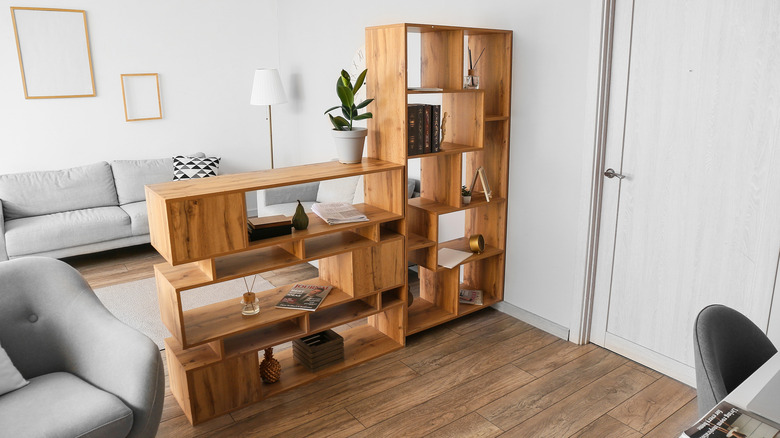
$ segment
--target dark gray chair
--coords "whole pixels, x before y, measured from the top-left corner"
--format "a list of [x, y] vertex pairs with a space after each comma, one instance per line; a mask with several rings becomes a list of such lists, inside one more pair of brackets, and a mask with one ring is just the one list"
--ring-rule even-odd
[[18, 370], [30, 384], [0, 396], [0, 436], [17, 437], [154, 437], [159, 426], [164, 399], [164, 374], [161, 356], [156, 345], [147, 337], [116, 319], [102, 304], [89, 286], [75, 269], [54, 258], [28, 257], [0, 262], [0, 344]]
[[694, 347], [698, 405], [700, 417], [704, 415], [776, 353], [777, 350], [764, 332], [745, 316], [732, 308], [716, 304], [705, 307], [697, 316], [694, 328]]

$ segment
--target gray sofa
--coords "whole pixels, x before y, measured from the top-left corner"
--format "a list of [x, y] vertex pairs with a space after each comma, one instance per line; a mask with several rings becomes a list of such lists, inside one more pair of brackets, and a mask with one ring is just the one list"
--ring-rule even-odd
[[[173, 180], [173, 162], [171, 158], [149, 160], [127, 160], [97, 163], [63, 170], [30, 172], [4, 175], [0, 175], [0, 260], [35, 255], [61, 258], [150, 242], [144, 185]], [[201, 153], [189, 156], [205, 156]]]
[[10, 359], [11, 365], [30, 383], [0, 395], [0, 437], [154, 437], [159, 426], [165, 396], [164, 373], [162, 359], [157, 347], [150, 339], [116, 319], [102, 304], [77, 271], [61, 261], [42, 257], [30, 257], [0, 263], [0, 345]]

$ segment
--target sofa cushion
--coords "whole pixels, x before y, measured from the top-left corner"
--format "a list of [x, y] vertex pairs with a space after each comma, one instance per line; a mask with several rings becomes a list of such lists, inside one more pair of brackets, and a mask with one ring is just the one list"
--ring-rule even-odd
[[5, 223], [7, 252], [10, 257], [14, 257], [116, 239], [131, 236], [131, 219], [120, 207], [100, 207], [11, 220]]
[[131, 231], [133, 236], [149, 235], [149, 223], [148, 218], [147, 205], [145, 201], [141, 201], [119, 206], [130, 217], [131, 223]]
[[99, 389], [68, 373], [58, 372], [32, 378], [29, 385], [16, 391], [0, 396], [0, 430], [3, 436], [14, 437], [121, 437], [127, 436], [133, 424], [133, 412], [121, 400], [114, 395]]
[[[294, 214], [297, 207], [297, 202], [292, 203], [274, 204], [263, 206], [258, 206], [258, 216], [261, 217], [279, 215], [291, 216]], [[315, 202], [306, 202], [302, 201], [301, 203], [307, 213], [312, 212], [311, 207]]]
[[105, 161], [89, 165], [54, 171], [41, 171], [0, 175], [0, 196], [6, 221], [33, 216], [39, 216], [66, 211], [97, 207], [119, 205], [110, 166]]
[[173, 161], [171, 157], [151, 160], [129, 160], [111, 161], [111, 167], [116, 187], [118, 201], [120, 205], [141, 201], [145, 201], [145, 193], [144, 186], [173, 180]]
[[217, 176], [219, 168], [220, 157], [207, 157], [201, 158], [197, 157], [175, 156], [173, 159], [173, 180], [176, 181]]
[[0, 396], [23, 387], [29, 383], [20, 373], [14, 365], [5, 350], [0, 345]]
[[345, 202], [352, 203], [355, 195], [358, 181], [361, 176], [355, 176], [336, 179], [320, 181], [316, 202]]

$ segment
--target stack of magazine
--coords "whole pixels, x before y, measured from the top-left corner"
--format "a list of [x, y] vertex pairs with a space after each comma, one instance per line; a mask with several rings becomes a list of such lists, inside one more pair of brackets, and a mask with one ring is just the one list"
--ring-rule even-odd
[[746, 412], [726, 402], [721, 402], [706, 415], [694, 425], [685, 431], [681, 438], [723, 438], [727, 437], [742, 438], [767, 438], [780, 436], [780, 426], [759, 418], [754, 414]]
[[354, 208], [352, 204], [345, 202], [332, 202], [328, 203], [314, 203], [311, 210], [330, 225], [358, 222], [364, 222], [369, 220], [365, 215]]
[[312, 285], [302, 284], [295, 284], [291, 289], [281, 300], [276, 306], [277, 308], [290, 309], [294, 309], [312, 311], [316, 310], [332, 289], [331, 286]]

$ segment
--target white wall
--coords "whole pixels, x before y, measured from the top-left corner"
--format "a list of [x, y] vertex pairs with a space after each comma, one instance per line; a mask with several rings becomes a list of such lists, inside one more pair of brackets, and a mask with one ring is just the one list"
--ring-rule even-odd
[[[24, 100], [8, 7], [21, 4], [15, 0], [0, 12], [0, 70], [0, 173], [67, 167], [102, 160], [157, 157], [198, 150], [224, 157], [224, 171], [232, 172], [268, 168], [268, 142], [264, 108], [248, 106], [253, 70], [259, 67], [279, 67], [290, 103], [274, 106], [274, 140], [277, 167], [329, 160], [335, 155], [324, 109], [335, 105], [334, 82], [340, 69], [348, 66], [356, 50], [363, 44], [365, 26], [409, 22], [502, 28], [514, 30], [513, 88], [506, 302], [567, 328], [572, 298], [582, 288], [575, 284], [577, 225], [583, 152], [591, 148], [587, 143], [589, 98], [588, 43], [591, 10], [600, 4], [597, 0], [425, 1], [363, 2], [349, 6], [349, 15], [331, 3], [314, 0], [151, 1], [115, 2], [84, 0], [77, 2], [48, 0], [34, 6], [86, 9], [97, 90], [95, 98]], [[124, 122], [119, 74], [136, 72], [160, 72], [164, 119], [155, 121]]]
[[[254, 68], [276, 67], [278, 63], [276, 4], [274, 0], [187, 1], [181, 0], [154, 1], [142, 0], [125, 2], [92, 0], [34, 2], [35, 7], [86, 9], [97, 96], [86, 98], [25, 100], [16, 49], [9, 6], [34, 6], [15, 0], [5, 2], [0, 15], [0, 174], [32, 170], [56, 169], [112, 159], [155, 158], [196, 151], [223, 156], [222, 168], [226, 173], [268, 168], [268, 125], [265, 119], [265, 107], [249, 106]], [[126, 122], [124, 117], [120, 73], [159, 73], [163, 111], [162, 120]]]
[[505, 301], [564, 327], [569, 327], [570, 305], [574, 293], [580, 293], [581, 288], [574, 284], [576, 265], [575, 258], [583, 151], [591, 150], [584, 140], [590, 125], [587, 113], [590, 106], [586, 91], [588, 85], [588, 40], [591, 8], [600, 6], [598, 1], [566, 0], [466, 1], [462, 0], [366, 2], [350, 8], [349, 18], [345, 19], [342, 10], [327, 2], [310, 0], [278, 2], [281, 72], [292, 97], [292, 103], [275, 108], [274, 127], [278, 161], [283, 166], [331, 159], [334, 155], [327, 118], [321, 112], [335, 103], [334, 82], [340, 69], [348, 66], [355, 50], [364, 43], [364, 27], [403, 22], [443, 24], [510, 29], [514, 31], [513, 85], [507, 268]]

